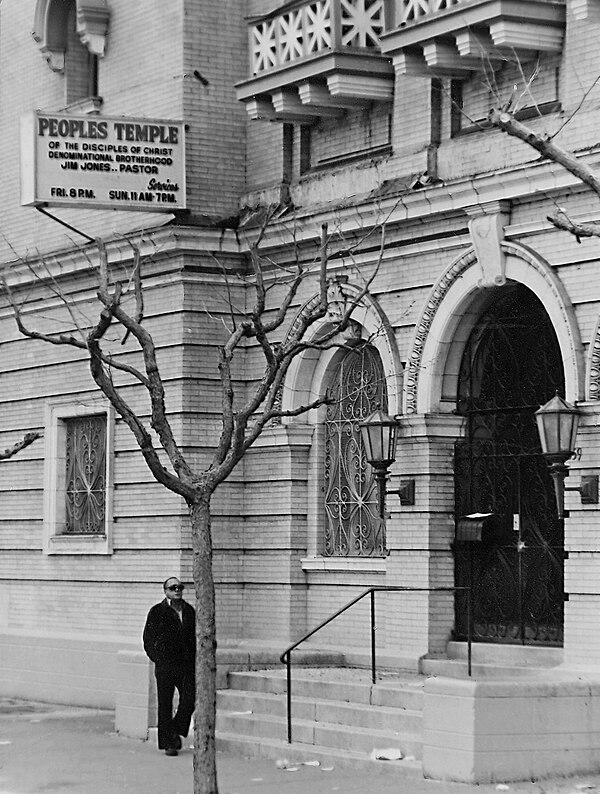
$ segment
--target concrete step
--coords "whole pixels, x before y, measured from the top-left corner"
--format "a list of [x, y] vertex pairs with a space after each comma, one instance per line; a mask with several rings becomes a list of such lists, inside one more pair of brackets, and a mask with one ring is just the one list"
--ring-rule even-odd
[[[250, 672], [231, 672], [228, 677], [229, 689], [217, 693], [217, 745], [221, 749], [246, 755], [267, 757], [299, 762], [311, 760], [337, 767], [351, 767], [384, 768], [401, 776], [421, 776], [423, 686], [425, 677], [413, 674], [382, 673], [374, 685], [369, 670], [342, 668], [295, 668], [292, 675], [292, 745], [287, 744], [287, 681], [285, 668]], [[402, 752], [402, 761], [376, 761], [371, 757], [374, 752], [389, 749]]]
[[[292, 703], [293, 719], [311, 720], [322, 723], [344, 724], [367, 729], [378, 728], [389, 730], [419, 734], [422, 729], [422, 711], [378, 705], [376, 707], [364, 704], [294, 697]], [[219, 712], [225, 714], [240, 713], [265, 714], [278, 717], [286, 717], [287, 709], [286, 699], [279, 695], [238, 690], [220, 690], [217, 697], [217, 707]]]
[[[472, 644], [472, 660], [478, 663], [512, 666], [530, 666], [538, 668], [555, 667], [563, 662], [563, 647], [527, 646], [521, 644], [487, 643], [477, 642]], [[468, 655], [468, 646], [466, 642], [458, 642], [452, 641], [447, 644], [447, 657], [453, 659], [461, 659], [466, 660]]]
[[[381, 677], [375, 685], [371, 681], [369, 672], [364, 670], [332, 669], [319, 669], [309, 670], [305, 668], [292, 671], [292, 693], [294, 697], [357, 703], [375, 706], [383, 706], [418, 711], [422, 709], [424, 676], [414, 675]], [[284, 696], [287, 691], [286, 670], [267, 670], [256, 672], [235, 672], [229, 674], [229, 689], [265, 693]]]
[[[561, 664], [563, 657], [562, 648], [543, 647], [488, 643], [472, 643], [472, 677], [494, 679], [537, 676], [541, 671], [545, 671]], [[420, 664], [421, 672], [427, 675], [434, 675], [439, 677], [468, 678], [468, 643], [450, 642], [447, 647], [447, 658], [422, 659]]]
[[228, 733], [218, 729], [216, 738], [218, 750], [230, 753], [236, 753], [246, 757], [257, 757], [273, 759], [279, 763], [298, 764], [318, 761], [324, 772], [332, 768], [345, 769], [376, 770], [378, 774], [389, 773], [396, 779], [422, 779], [422, 763], [414, 758], [406, 757], [399, 761], [379, 761], [372, 759], [370, 754], [316, 745], [305, 745], [294, 742], [290, 744], [280, 739], [267, 739]]
[[[293, 717], [293, 739], [296, 744], [314, 745], [359, 753], [367, 757], [373, 750], [385, 748], [399, 749], [404, 756], [411, 756], [417, 759], [421, 756], [421, 738], [410, 733], [372, 728], [367, 728], [302, 719]], [[254, 737], [261, 740], [285, 740], [287, 736], [287, 726], [285, 718], [259, 714], [251, 714], [219, 712], [217, 716], [217, 731], [224, 734]]]

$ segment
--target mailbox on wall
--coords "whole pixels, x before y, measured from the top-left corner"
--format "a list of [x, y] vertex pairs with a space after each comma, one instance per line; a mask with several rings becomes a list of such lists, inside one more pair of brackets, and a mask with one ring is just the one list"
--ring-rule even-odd
[[497, 543], [501, 534], [498, 518], [492, 513], [475, 513], [460, 518], [457, 523], [456, 532], [456, 541], [467, 543], [482, 543], [487, 545]]

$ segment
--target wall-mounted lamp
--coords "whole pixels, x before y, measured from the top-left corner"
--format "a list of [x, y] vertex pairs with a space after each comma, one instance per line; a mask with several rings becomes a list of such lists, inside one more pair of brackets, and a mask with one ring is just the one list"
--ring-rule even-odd
[[579, 417], [579, 412], [576, 407], [568, 403], [557, 394], [535, 413], [543, 453], [549, 465], [550, 474], [553, 479], [559, 519], [564, 518], [564, 491], [580, 491], [582, 503], [593, 504], [598, 504], [598, 475], [582, 476], [581, 486], [566, 488], [564, 484], [566, 478], [569, 474], [569, 469], [565, 464], [566, 460], [572, 456], [575, 449]]
[[385, 502], [387, 493], [396, 493], [400, 496], [401, 504], [414, 504], [414, 480], [401, 480], [399, 491], [386, 491], [386, 485], [389, 473], [389, 467], [395, 462], [398, 422], [379, 408], [360, 424], [361, 434], [367, 460], [373, 468], [377, 483], [379, 515], [382, 519], [385, 515]]

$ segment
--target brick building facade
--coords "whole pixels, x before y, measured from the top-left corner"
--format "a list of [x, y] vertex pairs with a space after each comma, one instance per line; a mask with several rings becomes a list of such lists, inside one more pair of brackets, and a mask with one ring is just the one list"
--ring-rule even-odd
[[[381, 596], [377, 641], [389, 664], [416, 671], [424, 657], [444, 657], [451, 639], [464, 640], [464, 604], [450, 592], [428, 591], [467, 582], [468, 567], [455, 535], [462, 513], [494, 512], [511, 525], [503, 551], [476, 551], [480, 586], [474, 638], [490, 643], [552, 646], [568, 669], [594, 668], [600, 647], [597, 507], [568, 492], [565, 526], [556, 522], [551, 481], [542, 465], [531, 476], [497, 463], [506, 454], [540, 460], [539, 451], [509, 446], [530, 430], [533, 409], [559, 390], [582, 414], [569, 484], [597, 472], [600, 405], [598, 242], [557, 231], [545, 218], [558, 206], [580, 221], [596, 219], [595, 197], [564, 169], [486, 123], [488, 110], [509, 100], [527, 124], [596, 166], [600, 11], [598, 0], [395, 0], [319, 0], [276, 7], [265, 0], [183, 0], [134, 4], [121, 0], [5, 0], [0, 13], [1, 162], [4, 190], [0, 259], [14, 296], [27, 304], [27, 317], [49, 331], [66, 320], [59, 293], [71, 295], [83, 317], [97, 286], [97, 247], [77, 234], [105, 240], [112, 268], [131, 266], [133, 243], [142, 253], [147, 324], [157, 340], [170, 411], [181, 443], [201, 465], [216, 442], [221, 410], [216, 356], [230, 309], [224, 297], [223, 271], [236, 275], [234, 306], [248, 302], [247, 257], [258, 206], [280, 207], [264, 236], [261, 250], [280, 266], [316, 257], [322, 224], [330, 231], [332, 297], [347, 301], [375, 271], [369, 294], [354, 315], [353, 334], [367, 343], [384, 374], [386, 411], [399, 419], [399, 444], [390, 487], [414, 480], [414, 504], [389, 496], [384, 527], [367, 518], [379, 540], [361, 545], [336, 515], [345, 499], [331, 490], [332, 473], [347, 463], [332, 439], [338, 418], [322, 408], [269, 427], [215, 497], [213, 522], [219, 634], [222, 647], [281, 648], [372, 584], [415, 588], [415, 592]], [[27, 431], [43, 431], [44, 438], [1, 465], [0, 566], [1, 692], [111, 706], [117, 650], [138, 651], [144, 617], [168, 574], [191, 579], [191, 543], [185, 503], [154, 483], [127, 428], [98, 395], [81, 354], [21, 337], [4, 297], [0, 311], [2, 373], [0, 438], [6, 447]], [[55, 211], [75, 232], [19, 202], [19, 118], [34, 111], [181, 120], [186, 124], [187, 212], [165, 214], [70, 208]], [[64, 532], [62, 512], [65, 433], [70, 421], [87, 416], [104, 416], [107, 449], [105, 525], [100, 533]], [[290, 410], [339, 383], [352, 364], [338, 351], [302, 357], [291, 369], [281, 398]], [[366, 605], [323, 632], [319, 646], [342, 647], [355, 659], [367, 650]], [[504, 417], [523, 402], [529, 413], [508, 439], [481, 419], [487, 411]], [[257, 353], [250, 346], [236, 375], [242, 393], [260, 376]], [[518, 343], [531, 348], [540, 333], [548, 356], [545, 381]], [[306, 280], [293, 311], [312, 299], [317, 285]], [[518, 556], [530, 546], [537, 557], [556, 549], [540, 567]], [[505, 389], [507, 403], [497, 406], [489, 395]], [[136, 360], [130, 340], [122, 349], [123, 360]], [[536, 587], [517, 577], [523, 563]], [[478, 447], [481, 427], [493, 450]], [[519, 489], [538, 493], [533, 504]]]

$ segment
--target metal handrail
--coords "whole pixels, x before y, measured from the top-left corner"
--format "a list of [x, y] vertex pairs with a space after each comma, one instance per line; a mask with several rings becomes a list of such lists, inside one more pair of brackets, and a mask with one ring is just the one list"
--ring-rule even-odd
[[446, 587], [424, 588], [393, 586], [372, 586], [363, 592], [318, 625], [294, 643], [286, 648], [280, 657], [280, 661], [286, 665], [287, 695], [287, 743], [292, 744], [292, 691], [291, 652], [354, 605], [368, 595], [370, 595], [371, 639], [371, 671], [372, 683], [376, 684], [375, 597], [375, 592], [455, 592], [464, 591], [468, 592], [467, 605], [467, 658], [468, 676], [472, 676], [472, 628], [471, 624], [472, 606], [472, 592], [470, 587]]

